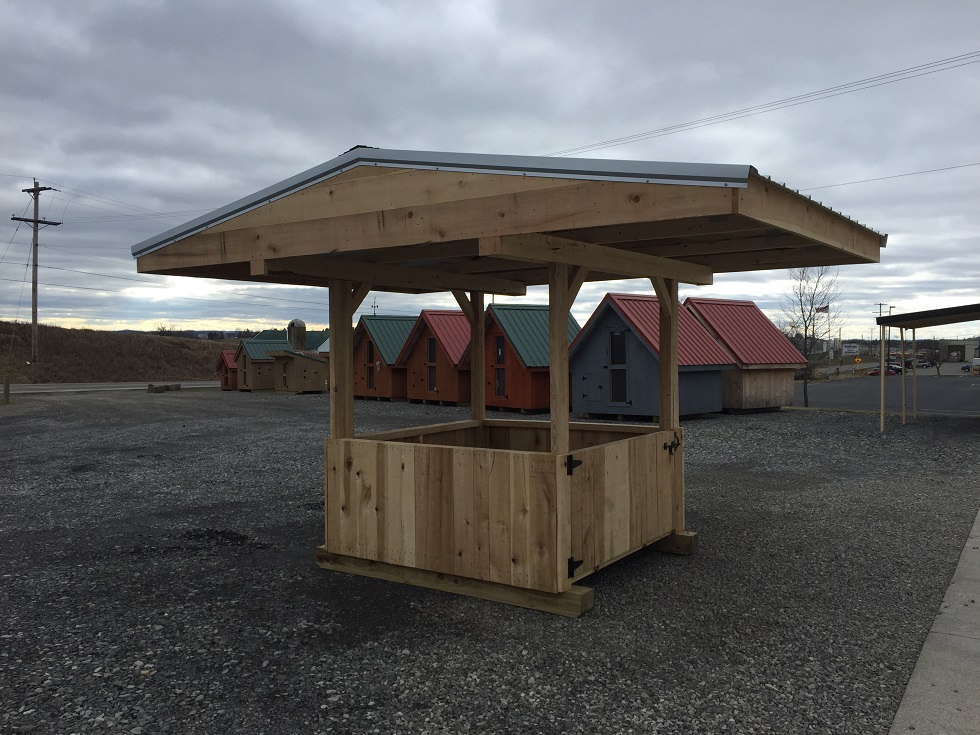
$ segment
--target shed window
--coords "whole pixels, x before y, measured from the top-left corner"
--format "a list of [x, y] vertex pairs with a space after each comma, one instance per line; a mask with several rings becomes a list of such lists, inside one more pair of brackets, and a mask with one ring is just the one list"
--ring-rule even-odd
[[432, 337], [427, 339], [427, 363], [435, 363], [437, 359], [436, 356], [436, 339]]
[[610, 403], [627, 403], [627, 371], [621, 368], [609, 369], [610, 395]]
[[437, 385], [436, 368], [433, 364], [433, 366], [428, 366], [427, 371], [427, 390], [431, 392], [437, 391]]
[[369, 365], [367, 368], [367, 385], [368, 389], [375, 389], [375, 370], [374, 365]]
[[625, 365], [627, 361], [626, 358], [627, 353], [626, 344], [626, 331], [612, 331], [609, 337], [609, 361], [610, 365]]
[[628, 403], [627, 376], [627, 330], [609, 332], [609, 402], [614, 403]]
[[373, 342], [369, 341], [367, 343], [367, 363], [375, 363], [375, 351]]
[[504, 365], [504, 346], [505, 338], [502, 336], [495, 336], [495, 356], [494, 361], [496, 365]]
[[495, 396], [500, 397], [505, 397], [506, 386], [505, 383], [505, 368], [495, 368]]

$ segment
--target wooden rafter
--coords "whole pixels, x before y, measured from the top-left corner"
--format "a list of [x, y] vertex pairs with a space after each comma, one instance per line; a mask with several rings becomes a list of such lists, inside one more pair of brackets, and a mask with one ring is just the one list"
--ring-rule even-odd
[[658, 276], [672, 278], [683, 282], [704, 285], [712, 284], [711, 268], [639, 253], [539, 234], [480, 238], [480, 255], [503, 257], [536, 262], [558, 262], [573, 266], [594, 267], [600, 265], [604, 271], [617, 273], [621, 276], [628, 276], [649, 278]]
[[509, 295], [525, 295], [527, 286], [520, 282], [489, 276], [452, 273], [438, 270], [389, 265], [359, 263], [355, 261], [310, 257], [251, 260], [252, 275], [295, 275], [329, 279], [360, 280], [367, 274], [376, 285], [434, 291], [470, 290]]

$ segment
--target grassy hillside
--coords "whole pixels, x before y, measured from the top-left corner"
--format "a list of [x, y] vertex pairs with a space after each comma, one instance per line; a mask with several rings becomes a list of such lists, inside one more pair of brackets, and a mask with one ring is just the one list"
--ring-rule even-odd
[[[89, 382], [122, 382], [137, 381], [158, 382], [188, 380], [217, 380], [215, 366], [220, 349], [234, 348], [238, 341], [214, 341], [165, 336], [55, 327], [39, 325], [39, 365], [38, 382], [50, 383]], [[31, 325], [26, 323], [0, 322], [0, 382], [5, 370], [10, 369], [10, 383], [31, 383]], [[11, 334], [14, 339], [11, 352]]]

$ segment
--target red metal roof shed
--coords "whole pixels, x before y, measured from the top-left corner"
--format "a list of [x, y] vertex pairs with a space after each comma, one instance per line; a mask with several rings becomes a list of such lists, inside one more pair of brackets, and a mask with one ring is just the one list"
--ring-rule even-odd
[[[570, 348], [574, 352], [576, 344], [590, 332], [590, 325], [607, 303], [614, 307], [645, 342], [658, 354], [660, 349], [659, 303], [657, 297], [634, 294], [609, 294], [605, 296]], [[678, 365], [683, 366], [732, 365], [733, 357], [723, 349], [692, 314], [682, 308], [679, 312], [678, 337]]]
[[747, 300], [729, 300], [690, 297], [683, 303], [725, 347], [731, 352], [740, 368], [783, 366], [790, 367], [803, 367], [807, 360], [779, 329], [765, 315], [754, 302]]

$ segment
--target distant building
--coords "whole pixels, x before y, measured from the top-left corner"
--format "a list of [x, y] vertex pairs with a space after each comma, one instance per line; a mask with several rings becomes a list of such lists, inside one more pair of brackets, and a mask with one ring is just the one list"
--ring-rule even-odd
[[[794, 390], [794, 372], [807, 366], [807, 359], [752, 301], [712, 299], [690, 297], [683, 303], [731, 355], [735, 369], [722, 372], [722, 397], [724, 410], [774, 410], [793, 404]], [[855, 343], [852, 354], [857, 354], [858, 347]]]
[[397, 364], [398, 358], [416, 322], [416, 317], [406, 316], [366, 315], [361, 317], [353, 333], [354, 353], [354, 367], [353, 380], [355, 397], [365, 397], [403, 399], [407, 397], [407, 385], [406, 368]]
[[[485, 315], [485, 402], [486, 406], [536, 411], [550, 409], [549, 330], [549, 305], [514, 305], [490, 304]], [[580, 331], [580, 326], [570, 313], [567, 322], [567, 339], [569, 344]]]
[[406, 370], [406, 392], [408, 399], [419, 401], [427, 400], [448, 403], [470, 403], [470, 371], [464, 362], [470, 338], [470, 325], [465, 313], [458, 311], [423, 310], [416, 320], [396, 363]]
[[284, 339], [280, 340], [260, 340], [253, 339], [241, 341], [235, 353], [235, 361], [237, 366], [238, 384], [238, 389], [244, 391], [271, 391], [275, 389], [275, 360], [271, 353], [290, 349], [289, 342]]
[[[659, 416], [659, 331], [660, 308], [656, 297], [631, 294], [607, 294], [571, 345], [569, 358], [572, 411], [580, 413], [645, 417]], [[721, 412], [722, 408], [721, 372], [732, 367], [732, 358], [687, 309], [680, 309], [678, 315], [679, 402], [681, 415]]]
[[219, 376], [221, 390], [238, 390], [238, 385], [237, 376], [238, 372], [235, 358], [236, 350], [220, 350], [216, 366], [216, 370]]

